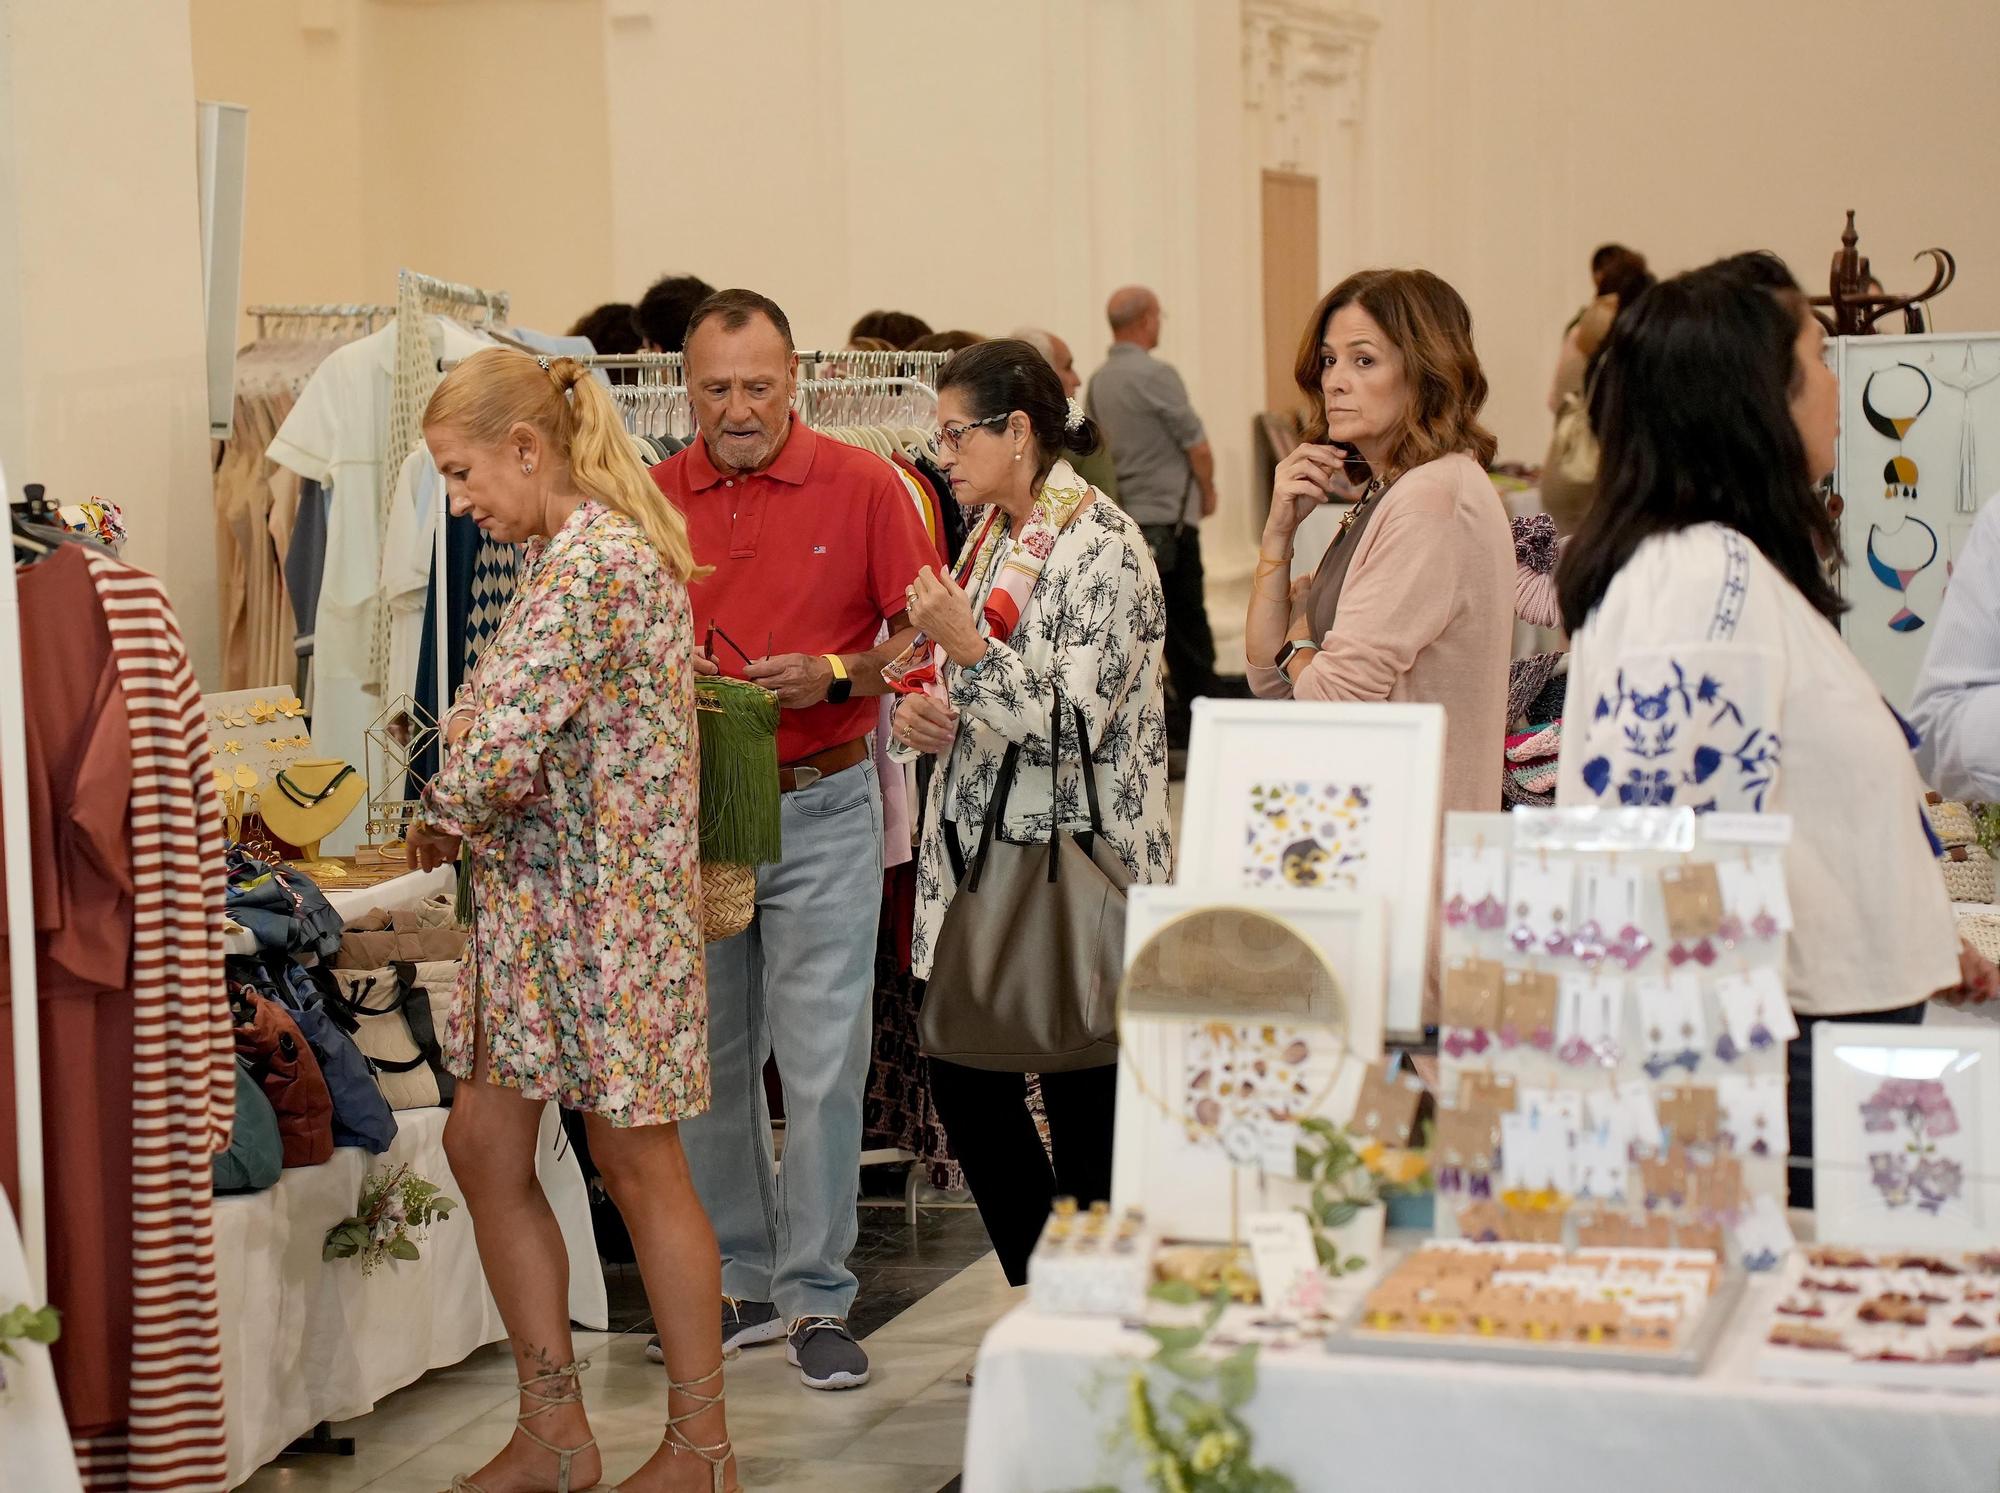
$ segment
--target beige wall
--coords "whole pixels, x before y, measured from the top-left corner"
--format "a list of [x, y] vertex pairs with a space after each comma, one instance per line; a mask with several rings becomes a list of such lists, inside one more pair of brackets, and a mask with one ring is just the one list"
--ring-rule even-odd
[[2000, 197], [1991, 188], [2000, 160], [1991, 132], [1990, 61], [2000, 50], [2000, 6], [1989, 0], [1915, 0], [1893, 8], [1872, 0], [1668, 0], [1604, 5], [1601, 0], [1378, 0], [1382, 21], [1371, 80], [1370, 136], [1375, 162], [1364, 254], [1386, 262], [1422, 262], [1452, 280], [1470, 301], [1494, 394], [1489, 409], [1505, 455], [1540, 460], [1547, 437], [1546, 394], [1563, 325], [1588, 293], [1587, 255], [1598, 242], [1617, 238], [1645, 251], [1658, 271], [1672, 273], [1739, 249], [1773, 248], [1810, 289], [1823, 290], [1848, 207], [1858, 209], [1863, 248], [1891, 289], [1916, 286], [1915, 251], [1939, 243], [1961, 256], [1959, 283], [1936, 306], [1942, 329], [2000, 328]]
[[0, 413], [0, 450], [10, 487], [40, 480], [59, 501], [101, 495], [124, 506], [131, 536], [126, 558], [162, 576], [177, 606], [198, 673], [211, 674], [217, 659], [213, 548], [206, 523], [188, 532], [187, 521], [208, 511], [209, 474], [196, 167], [196, 117], [187, 10], [183, 0], [0, 0]]
[[[1168, 306], [1165, 354], [1180, 365], [1218, 446], [1226, 512], [1210, 532], [1211, 563], [1224, 585], [1248, 567], [1247, 418], [1259, 402], [1257, 170], [1289, 151], [1320, 173], [1325, 281], [1365, 263], [1424, 263], [1455, 281], [1473, 306], [1504, 455], [1537, 460], [1548, 428], [1543, 403], [1561, 326], [1585, 294], [1587, 250], [1609, 236], [1637, 244], [1668, 272], [1750, 244], [1776, 248], [1817, 285], [1849, 205], [1860, 209], [1864, 244], [1893, 287], [1919, 247], [1940, 241], [1964, 256], [1960, 283], [1938, 306], [1945, 328], [2000, 327], [2000, 225], [1981, 69], [2000, 45], [2000, 7], [1987, 0], [1914, 0], [1890, 17], [1877, 0], [1359, 0], [1378, 20], [1364, 63], [1288, 126], [1245, 85], [1244, 14], [1310, 10], [1307, 0], [230, 0], [0, 0], [0, 76], [9, 79], [0, 160], [0, 445], [13, 476], [120, 498], [134, 514], [135, 556], [169, 576], [203, 658], [213, 653], [210, 546], [165, 538], [207, 531], [191, 105], [203, 96], [251, 106], [245, 300], [388, 300], [398, 264], [513, 290], [520, 320], [552, 328], [671, 269], [760, 286], [788, 305], [804, 341], [833, 341], [860, 310], [892, 304], [991, 334], [1039, 320], [1071, 340], [1086, 368], [1101, 358], [1103, 296], [1128, 279], [1153, 283]], [[1850, 40], [1889, 23], [1913, 50], [1902, 75], [1887, 45], [1856, 54]]]
[[394, 301], [396, 269], [406, 267], [513, 293], [517, 321], [557, 332], [612, 291], [610, 175], [602, 0], [192, 0], [196, 83], [201, 97], [244, 103], [251, 109], [243, 302]]

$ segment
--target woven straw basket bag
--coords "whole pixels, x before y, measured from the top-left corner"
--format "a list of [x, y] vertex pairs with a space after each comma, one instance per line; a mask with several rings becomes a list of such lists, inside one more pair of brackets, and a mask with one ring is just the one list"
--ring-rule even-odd
[[756, 866], [781, 859], [780, 794], [776, 739], [779, 712], [775, 696], [758, 686], [720, 676], [707, 676], [697, 680], [697, 717], [701, 745], [700, 864], [702, 931], [705, 941], [719, 941], [744, 932], [755, 914]]

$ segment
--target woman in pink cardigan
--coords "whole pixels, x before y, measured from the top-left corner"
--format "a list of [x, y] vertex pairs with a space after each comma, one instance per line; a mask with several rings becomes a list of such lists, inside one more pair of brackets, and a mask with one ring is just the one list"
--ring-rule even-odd
[[[1470, 313], [1455, 289], [1425, 270], [1376, 270], [1353, 275], [1327, 295], [1312, 314], [1295, 373], [1312, 411], [1304, 443], [1278, 466], [1246, 623], [1246, 659], [1252, 691], [1264, 698], [1438, 703], [1447, 709], [1442, 801], [1445, 810], [1499, 810], [1517, 565], [1508, 516], [1485, 470], [1497, 444], [1476, 418], [1489, 390], [1473, 347]], [[1308, 512], [1366, 483], [1310, 581], [1289, 584], [1297, 528]]]

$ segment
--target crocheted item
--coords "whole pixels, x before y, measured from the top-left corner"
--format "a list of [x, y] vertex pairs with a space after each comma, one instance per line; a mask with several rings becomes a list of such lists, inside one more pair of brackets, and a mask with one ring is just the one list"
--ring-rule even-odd
[[1509, 763], [1516, 765], [1554, 761], [1559, 755], [1561, 744], [1561, 722], [1554, 722], [1535, 729], [1506, 737], [1506, 757]]
[[1559, 721], [1566, 716], [1568, 674], [1559, 670], [1538, 696], [1530, 702], [1521, 718], [1528, 722]]
[[1544, 653], [1517, 660], [1510, 663], [1507, 711], [1508, 723], [1544, 721], [1556, 718], [1554, 714], [1531, 715], [1529, 707], [1544, 692], [1555, 676], [1564, 656], [1560, 653]]
[[1554, 519], [1545, 513], [1512, 519], [1511, 523], [1517, 566], [1540, 575], [1553, 575], [1561, 544]]
[[1976, 846], [1957, 846], [1949, 849], [1939, 862], [1948, 895], [1954, 903], [1992, 903], [1995, 899], [1996, 888], [1994, 864], [1988, 853]]
[[1962, 939], [1990, 961], [2000, 964], [2000, 914], [1987, 913], [1964, 916], [1958, 919], [1957, 932]]
[[1519, 619], [1537, 627], [1554, 628], [1560, 625], [1560, 614], [1554, 576], [1559, 544], [1554, 520], [1544, 513], [1512, 520], [1512, 527], [1517, 565], [1515, 612]]
[[1972, 845], [1977, 839], [1977, 829], [1970, 809], [1964, 803], [1942, 799], [1938, 794], [1929, 794], [1925, 808], [1933, 829], [1940, 843], [1947, 847]]

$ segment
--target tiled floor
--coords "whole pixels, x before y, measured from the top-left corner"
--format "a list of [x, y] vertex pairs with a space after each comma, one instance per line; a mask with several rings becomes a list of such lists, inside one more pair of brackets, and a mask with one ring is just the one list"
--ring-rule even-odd
[[[744, 1486], [759, 1493], [868, 1489], [873, 1493], [940, 1493], [958, 1476], [969, 1397], [965, 1377], [986, 1329], [1015, 1304], [972, 1212], [926, 1210], [913, 1237], [901, 1211], [866, 1209], [854, 1267], [863, 1284], [854, 1317], [857, 1331], [907, 1297], [912, 1301], [865, 1334], [875, 1373], [868, 1387], [829, 1394], [805, 1390], [778, 1344], [751, 1350], [727, 1367], [729, 1417]], [[436, 1493], [456, 1475], [474, 1470], [504, 1441], [513, 1417], [512, 1368], [504, 1347], [496, 1344], [452, 1369], [436, 1372], [387, 1400], [373, 1414], [335, 1429], [358, 1440], [356, 1458], [291, 1457], [264, 1469], [244, 1485], [248, 1493]], [[622, 1305], [630, 1330], [617, 1334], [579, 1334], [577, 1350], [595, 1360], [585, 1387], [610, 1479], [642, 1462], [659, 1442], [664, 1409], [663, 1370], [644, 1361], [645, 1319], [615, 1271], [610, 1281], [616, 1314]]]

